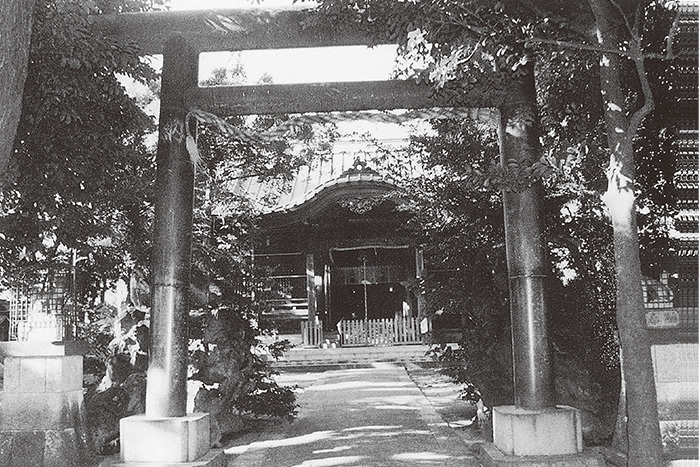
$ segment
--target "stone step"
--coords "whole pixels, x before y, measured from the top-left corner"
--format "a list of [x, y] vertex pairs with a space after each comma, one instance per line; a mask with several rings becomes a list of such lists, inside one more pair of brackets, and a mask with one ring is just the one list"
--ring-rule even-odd
[[273, 366], [278, 367], [300, 366], [308, 364], [332, 364], [363, 363], [387, 361], [432, 361], [431, 357], [425, 354], [431, 349], [429, 345], [406, 345], [402, 346], [364, 347], [339, 347], [333, 348], [299, 347], [292, 348], [278, 361], [274, 362]]

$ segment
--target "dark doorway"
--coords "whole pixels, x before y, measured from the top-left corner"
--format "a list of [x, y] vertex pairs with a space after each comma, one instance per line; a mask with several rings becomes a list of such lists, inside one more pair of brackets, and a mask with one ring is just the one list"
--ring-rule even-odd
[[340, 285], [332, 287], [331, 294], [331, 304], [333, 325], [342, 319], [348, 320], [361, 319], [375, 319], [394, 318], [402, 315], [404, 307], [404, 301], [406, 294], [405, 288], [400, 283], [383, 283], [379, 284], [366, 284]]
[[340, 248], [332, 248], [330, 254], [331, 266], [330, 314], [332, 327], [341, 319], [350, 320], [375, 319], [390, 319], [403, 316], [404, 308], [409, 309], [411, 304], [403, 305], [407, 295], [405, 287], [400, 283], [415, 275], [414, 250], [406, 245], [401, 246], [375, 246]]

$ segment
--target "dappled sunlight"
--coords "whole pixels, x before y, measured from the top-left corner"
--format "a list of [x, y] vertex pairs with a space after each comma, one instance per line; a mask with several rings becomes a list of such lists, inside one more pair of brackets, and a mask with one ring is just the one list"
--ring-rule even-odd
[[341, 433], [333, 439], [335, 440], [357, 440], [363, 438], [390, 437], [404, 435], [429, 435], [430, 431], [411, 430], [407, 429], [400, 425], [393, 426], [367, 426], [355, 427], [343, 429]]
[[355, 404], [363, 407], [370, 406], [374, 409], [387, 410], [420, 410], [420, 403], [422, 400], [422, 396], [410, 395], [390, 395], [392, 396], [380, 397], [367, 397], [355, 400]]
[[[396, 436], [429, 436], [431, 432], [428, 430], [420, 430], [406, 429], [400, 425], [371, 425], [347, 428], [339, 431], [318, 431], [308, 434], [289, 438], [275, 439], [264, 441], [256, 441], [246, 445], [234, 446], [225, 450], [225, 453], [231, 455], [239, 455], [250, 450], [250, 451], [292, 446], [306, 445], [320, 441], [340, 441], [355, 440], [363, 438], [391, 437]], [[338, 452], [352, 449], [357, 446], [346, 446], [348, 445], [311, 451], [315, 454]]]
[[373, 430], [395, 430], [403, 427], [400, 425], [374, 425], [370, 426], [364, 426], [348, 428], [342, 430], [342, 432], [354, 431]]
[[373, 408], [384, 410], [397, 410], [414, 411], [418, 411], [421, 409], [418, 407], [414, 407], [402, 405], [378, 405]]
[[364, 456], [345, 456], [341, 457], [336, 457], [310, 460], [306, 460], [301, 463], [292, 467], [328, 467], [352, 464], [360, 461], [366, 457]]
[[320, 431], [316, 432], [291, 438], [269, 440], [265, 441], [254, 442], [250, 444], [241, 446], [235, 446], [225, 450], [226, 454], [240, 454], [248, 450], [254, 450], [306, 444], [329, 438], [336, 432], [332, 431]]
[[406, 436], [406, 435], [415, 436], [428, 436], [432, 434], [429, 430], [404, 430], [402, 431], [392, 432], [370, 433], [363, 436], [372, 438], [381, 437]]
[[319, 373], [281, 373], [274, 377], [275, 381], [279, 383], [296, 383], [306, 381], [317, 381], [321, 377]]
[[349, 445], [347, 446], [340, 446], [328, 449], [324, 449], [316, 450], [312, 451], [313, 454], [326, 454], [331, 453], [340, 452], [352, 449], [357, 446], [353, 445]]
[[376, 398], [366, 398], [362, 400], [365, 401], [372, 400], [392, 405], [416, 405], [416, 402], [421, 402], [423, 399], [422, 395], [402, 395], [400, 396], [395, 396]]
[[366, 392], [374, 392], [385, 391], [389, 390], [393, 392], [402, 391], [415, 391], [415, 388], [409, 387], [388, 387], [386, 388], [367, 388], [361, 389], [361, 391]]
[[382, 382], [382, 383], [367, 381], [347, 381], [347, 382], [328, 384], [317, 386], [313, 386], [307, 389], [309, 391], [329, 391], [364, 388], [397, 388], [401, 387], [414, 386], [413, 383], [398, 382], [394, 383], [390, 382]]
[[333, 439], [336, 440], [341, 440], [345, 441], [350, 440], [358, 440], [362, 438], [389, 438], [397, 436], [428, 436], [432, 433], [428, 430], [410, 430], [406, 429], [406, 430], [386, 432], [366, 433], [359, 433], [339, 436]]
[[360, 375], [369, 374], [377, 370], [373, 368], [361, 368], [357, 369], [332, 370], [325, 372], [307, 372], [303, 373], [297, 372], [287, 372], [283, 371], [273, 377], [278, 384], [285, 384], [292, 385], [296, 384], [301, 385], [305, 385], [309, 383], [315, 383], [321, 379], [329, 378], [336, 374], [342, 374], [344, 376], [351, 376], [355, 377]]
[[473, 425], [475, 421], [475, 419], [471, 418], [473, 419], [463, 419], [452, 421], [451, 420], [448, 424], [449, 426], [457, 428], [461, 428], [468, 427]]
[[337, 441], [342, 441], [357, 440], [367, 435], [365, 435], [360, 433], [357, 433], [353, 434], [337, 436], [335, 439]]
[[[373, 452], [375, 446], [381, 446], [387, 441], [378, 441], [381, 439], [392, 440], [400, 438], [424, 437], [431, 438], [431, 430], [405, 428], [401, 425], [367, 425], [347, 428], [333, 431], [317, 431], [304, 435], [287, 438], [253, 442], [246, 445], [230, 447], [224, 451], [229, 455], [240, 455], [248, 451], [258, 451], [266, 449], [275, 449], [287, 447], [294, 449], [304, 445], [319, 443], [315, 448], [309, 448], [308, 456], [329, 456], [339, 453], [361, 453], [365, 455], [340, 455], [315, 459], [307, 459], [292, 467], [328, 467], [348, 465], [352, 465], [362, 461], [366, 464], [369, 452]], [[423, 463], [443, 460], [449, 457], [429, 452], [419, 452], [415, 453], [403, 453], [392, 456], [391, 459]], [[347, 443], [347, 440], [355, 440], [355, 443]], [[334, 447], [332, 443], [339, 444]], [[380, 452], [382, 458], [384, 453]]]
[[404, 461], [434, 461], [445, 460], [450, 458], [450, 456], [431, 452], [415, 452], [411, 453], [402, 453], [393, 455], [392, 459]]
[[[306, 388], [300, 391], [300, 417], [296, 422], [269, 435], [278, 439], [255, 442], [226, 450], [228, 454], [243, 454], [235, 465], [239, 467], [248, 467], [256, 462], [273, 467], [351, 467], [388, 465], [425, 466], [444, 467], [469, 458], [456, 456], [452, 449], [446, 451], [442, 443], [447, 441], [433, 426], [436, 419], [423, 417], [428, 401], [414, 382], [405, 378], [406, 374], [392, 366], [392, 372], [384, 368], [360, 369], [349, 375], [350, 371], [297, 374], [289, 375], [283, 379]], [[464, 413], [453, 426], [469, 426], [472, 422]], [[437, 395], [444, 396], [445, 389], [436, 387]], [[439, 429], [449, 429], [444, 421]]]

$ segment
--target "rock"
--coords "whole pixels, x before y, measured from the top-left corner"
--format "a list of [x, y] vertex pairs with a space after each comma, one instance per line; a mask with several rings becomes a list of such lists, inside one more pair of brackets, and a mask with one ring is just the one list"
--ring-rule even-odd
[[126, 410], [129, 415], [139, 414], [145, 412], [146, 384], [146, 375], [143, 373], [131, 373], [126, 379], [122, 385], [128, 395], [128, 404]]
[[195, 396], [194, 403], [195, 411], [211, 413], [211, 420], [210, 439], [213, 447], [220, 446], [220, 442], [223, 436], [242, 431], [245, 427], [245, 423], [240, 416], [232, 412], [229, 407], [225, 407], [218, 391], [201, 388]]
[[97, 453], [102, 454], [111, 453], [116, 445], [116, 441], [119, 437], [119, 420], [126, 415], [129, 397], [127, 392], [123, 388], [117, 387], [112, 387], [104, 391], [95, 393], [93, 396], [85, 400], [87, 419], [87, 425]]
[[615, 417], [607, 413], [603, 400], [600, 385], [594, 382], [585, 366], [576, 360], [557, 355], [555, 366], [555, 383], [557, 403], [574, 407], [580, 410], [582, 418], [582, 428], [585, 445], [598, 445], [603, 443], [613, 434]]

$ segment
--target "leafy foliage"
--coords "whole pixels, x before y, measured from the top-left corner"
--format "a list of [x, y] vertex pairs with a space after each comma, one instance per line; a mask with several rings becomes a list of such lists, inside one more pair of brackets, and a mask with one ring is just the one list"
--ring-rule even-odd
[[[501, 352], [503, 346], [509, 346], [508, 280], [506, 266], [501, 198], [492, 186], [474, 185], [469, 178], [474, 171], [486, 171], [498, 157], [497, 144], [492, 130], [473, 123], [441, 120], [434, 122], [435, 135], [414, 137], [413, 149], [422, 155], [426, 173], [412, 183], [409, 190], [416, 195], [413, 208], [417, 214], [411, 223], [424, 245], [427, 274], [421, 285], [426, 295], [428, 311], [433, 314], [435, 327], [462, 328], [463, 335], [458, 360], [470, 363], [453, 375], [461, 382], [469, 382], [466, 372], [473, 376], [486, 358], [491, 369], [503, 366], [500, 377], [508, 381], [508, 353]], [[607, 368], [617, 368], [617, 344], [615, 340], [613, 266], [610, 231], [595, 191], [583, 188], [589, 183], [584, 177], [582, 160], [574, 159], [563, 167], [556, 180], [550, 180], [546, 201], [546, 226], [553, 265], [554, 279], [547, 284], [550, 289], [550, 331], [558, 350], [586, 363], [593, 373], [603, 377]], [[487, 397], [494, 397], [493, 391], [484, 392]]]
[[124, 74], [143, 81], [154, 78], [152, 70], [140, 61], [133, 47], [93, 34], [88, 27], [91, 13], [145, 9], [150, 2], [128, 2], [73, 0], [50, 1], [40, 0], [35, 4], [36, 12], [22, 114], [9, 174], [10, 180], [0, 197], [0, 215], [3, 219], [0, 238], [0, 275], [5, 280], [33, 271], [61, 266], [70, 263], [69, 249], [86, 251], [87, 256], [81, 264], [93, 281], [104, 281], [118, 276], [121, 258], [125, 256], [138, 257], [144, 254], [144, 235], [149, 225], [142, 214], [148, 211], [154, 162], [144, 146], [144, 135], [153, 129], [152, 123], [126, 94], [115, 74]]
[[[292, 421], [296, 414], [295, 396], [292, 388], [279, 386], [273, 378], [275, 373], [262, 355], [267, 351], [257, 338], [260, 332], [255, 321], [246, 308], [220, 308], [199, 314], [191, 327], [202, 329], [198, 340], [199, 344], [192, 354], [191, 360], [194, 373], [191, 378], [204, 384], [195, 401], [205, 399], [209, 405], [212, 399], [216, 399], [221, 409], [217, 415], [220, 417], [227, 413], [252, 414], [256, 416], [284, 417]], [[284, 351], [288, 343], [277, 344], [277, 353]]]
[[[408, 189], [416, 195], [414, 199], [416, 215], [411, 223], [425, 247], [426, 267], [428, 274], [423, 285], [427, 297], [429, 310], [440, 315], [462, 316], [457, 321], [460, 327], [471, 329], [479, 328], [486, 341], [505, 325], [498, 316], [507, 318], [507, 284], [503, 243], [503, 215], [500, 197], [490, 186], [482, 184], [476, 186], [471, 182], [473, 172], [487, 172], [498, 158], [497, 140], [492, 130], [467, 121], [439, 120], [432, 123], [437, 133], [432, 136], [413, 137], [412, 149], [422, 155], [426, 173], [411, 182]], [[485, 295], [484, 290], [493, 291]]]

